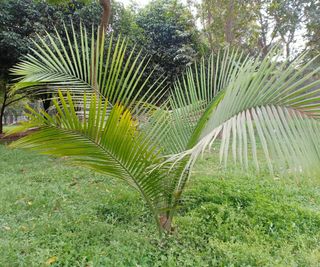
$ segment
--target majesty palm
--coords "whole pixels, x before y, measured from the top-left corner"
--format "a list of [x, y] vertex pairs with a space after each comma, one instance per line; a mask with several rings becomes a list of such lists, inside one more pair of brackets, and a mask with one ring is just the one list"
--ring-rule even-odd
[[176, 81], [169, 96], [160, 102], [162, 94], [162, 79], [146, 90], [146, 81], [142, 81], [142, 74], [147, 60], [132, 50], [127, 57], [124, 40], [117, 41], [113, 48], [111, 40], [106, 49], [98, 44], [105, 42], [104, 37], [96, 41], [93, 33], [89, 39], [85, 29], [81, 29], [79, 43], [73, 30], [71, 39], [66, 31], [68, 46], [63, 45], [61, 36], [47, 36], [49, 44], [41, 37], [33, 56], [29, 55], [13, 69], [13, 74], [20, 76], [15, 90], [45, 87], [58, 94], [53, 103], [53, 112], [37, 112], [31, 109], [28, 115], [30, 120], [22, 124], [18, 131], [37, 127], [35, 132], [15, 142], [13, 146], [33, 149], [48, 154], [67, 157], [71, 162], [123, 180], [140, 192], [152, 211], [160, 230], [170, 230], [173, 216], [196, 159], [218, 139], [220, 147], [220, 159], [226, 166], [229, 156], [246, 169], [250, 159], [259, 171], [258, 145], [262, 147], [270, 172], [299, 172], [319, 173], [320, 151], [320, 113], [319, 80], [313, 80], [319, 70], [307, 71], [311, 62], [306, 63], [303, 55], [290, 64], [277, 60], [276, 50], [272, 50], [264, 60], [255, 59], [227, 49], [187, 69], [185, 76]]

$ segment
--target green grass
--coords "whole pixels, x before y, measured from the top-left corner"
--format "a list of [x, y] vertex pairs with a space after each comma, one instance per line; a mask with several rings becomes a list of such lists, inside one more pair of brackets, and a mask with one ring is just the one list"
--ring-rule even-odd
[[274, 178], [267, 175], [249, 175], [232, 170], [225, 172], [219, 170], [211, 159], [199, 160], [175, 221], [176, 233], [160, 241], [151, 215], [137, 193], [117, 181], [80, 168], [67, 166], [63, 159], [54, 159], [19, 150], [10, 150], [0, 144], [0, 266], [44, 266], [51, 261], [53, 266], [297, 266], [320, 266], [320, 178]]
[[9, 130], [11, 130], [17, 127], [17, 125], [7, 125], [3, 127], [3, 132], [5, 133]]

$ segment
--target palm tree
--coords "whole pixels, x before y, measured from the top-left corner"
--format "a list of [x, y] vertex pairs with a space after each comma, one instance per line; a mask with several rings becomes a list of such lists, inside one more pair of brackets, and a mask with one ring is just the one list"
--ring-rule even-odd
[[15, 90], [33, 87], [42, 88], [44, 84], [58, 95], [53, 101], [54, 115], [44, 111], [40, 114], [29, 108], [29, 121], [22, 124], [16, 131], [37, 128], [35, 132], [15, 142], [12, 146], [32, 149], [47, 154], [67, 157], [72, 163], [90, 168], [96, 171], [125, 181], [139, 192], [152, 211], [160, 232], [171, 230], [172, 220], [196, 159], [216, 141], [220, 146], [220, 160], [225, 166], [231, 157], [236, 164], [248, 170], [250, 159], [259, 171], [259, 159], [256, 146], [261, 147], [270, 172], [319, 173], [320, 151], [320, 111], [319, 80], [311, 81], [319, 69], [308, 73], [308, 66], [313, 62], [305, 62], [304, 54], [291, 63], [279, 61], [276, 47], [263, 60], [246, 57], [236, 51], [227, 49], [188, 68], [184, 76], [176, 81], [170, 94], [165, 101], [161, 101], [164, 92], [162, 79], [143, 92], [146, 82], [141, 79], [147, 60], [132, 50], [125, 59], [126, 40], [118, 39], [114, 48], [111, 41], [107, 49], [100, 45], [99, 34], [89, 37], [85, 29], [81, 28], [79, 43], [73, 30], [73, 41], [66, 31], [68, 45], [64, 46], [59, 35], [47, 36], [50, 46], [42, 38], [34, 52], [35, 56], [29, 55], [13, 69], [13, 74], [19, 77]]

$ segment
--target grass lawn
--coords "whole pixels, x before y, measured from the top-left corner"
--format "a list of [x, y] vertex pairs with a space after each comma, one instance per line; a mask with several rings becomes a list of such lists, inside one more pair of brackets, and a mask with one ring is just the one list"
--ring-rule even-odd
[[3, 130], [5, 134], [8, 130], [11, 130], [15, 128], [16, 127], [18, 126], [15, 125], [7, 125], [3, 127]]
[[184, 198], [183, 203], [175, 220], [176, 233], [160, 241], [152, 218], [138, 194], [119, 182], [83, 169], [67, 166], [64, 161], [19, 150], [10, 150], [0, 144], [0, 266], [75, 266], [246, 266], [319, 266], [320, 260], [320, 177], [306, 178], [274, 178], [265, 174], [249, 175], [231, 170], [224, 172], [218, 169], [211, 159], [203, 158], [197, 165]]

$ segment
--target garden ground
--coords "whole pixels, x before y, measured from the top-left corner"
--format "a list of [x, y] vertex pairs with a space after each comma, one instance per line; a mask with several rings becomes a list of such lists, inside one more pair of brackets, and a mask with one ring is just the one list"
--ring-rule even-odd
[[319, 266], [320, 256], [320, 177], [279, 178], [264, 174], [247, 174], [230, 168], [227, 172], [219, 169], [215, 158], [204, 158], [198, 162], [175, 220], [175, 233], [160, 240], [152, 216], [137, 193], [120, 182], [84, 169], [68, 166], [65, 159], [56, 159], [20, 150], [11, 150], [4, 145], [0, 145], [0, 266], [143, 266]]

